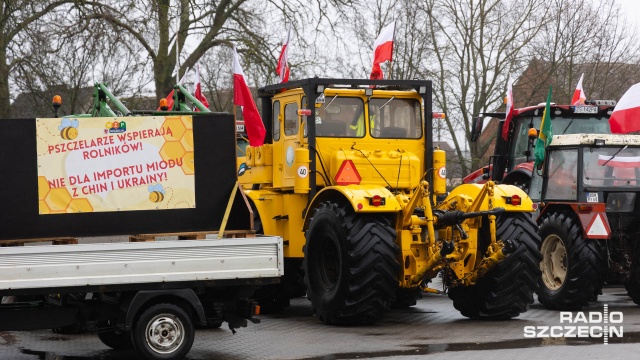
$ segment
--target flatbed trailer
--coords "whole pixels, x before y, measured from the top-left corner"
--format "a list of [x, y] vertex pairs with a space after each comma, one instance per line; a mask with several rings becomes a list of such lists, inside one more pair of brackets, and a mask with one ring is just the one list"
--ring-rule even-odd
[[0, 309], [0, 331], [23, 331], [53, 328], [61, 329], [70, 327], [97, 333], [102, 342], [115, 349], [134, 348], [147, 359], [180, 359], [187, 354], [193, 342], [195, 326], [219, 326], [226, 321], [231, 331], [246, 326], [247, 320], [257, 322], [253, 316], [259, 312], [259, 306], [250, 299], [255, 287], [279, 282], [283, 272], [283, 245], [280, 237], [260, 236], [252, 238], [181, 240], [61, 245], [47, 245], [0, 248], [0, 295], [3, 299]]

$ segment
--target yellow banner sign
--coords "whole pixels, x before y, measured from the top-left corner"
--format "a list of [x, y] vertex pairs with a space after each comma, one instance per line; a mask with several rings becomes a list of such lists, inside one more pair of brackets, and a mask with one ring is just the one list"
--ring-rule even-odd
[[39, 210], [41, 214], [168, 209], [195, 208], [195, 199], [193, 129], [191, 116], [157, 116], [153, 117], [89, 118], [73, 117], [36, 119], [37, 135]]

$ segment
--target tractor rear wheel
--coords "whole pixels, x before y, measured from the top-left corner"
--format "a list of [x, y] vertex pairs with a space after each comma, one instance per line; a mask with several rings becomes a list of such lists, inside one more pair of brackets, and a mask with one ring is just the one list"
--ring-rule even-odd
[[542, 240], [541, 250], [543, 257], [540, 267], [542, 272], [537, 291], [539, 302], [549, 309], [562, 310], [578, 310], [587, 305], [589, 300], [593, 299], [594, 294], [599, 293], [603, 285], [601, 269], [603, 260], [601, 248], [596, 241], [583, 238], [582, 225], [571, 213], [560, 212], [546, 214], [540, 223], [539, 234]]
[[640, 266], [636, 265], [632, 265], [632, 269], [631, 271], [629, 280], [625, 283], [625, 287], [630, 297], [635, 304], [640, 305]]
[[[506, 257], [490, 270], [472, 286], [457, 286], [449, 289], [449, 296], [453, 301], [454, 306], [464, 316], [475, 319], [506, 319], [514, 317], [527, 310], [527, 305], [533, 303], [533, 296], [540, 273], [539, 265], [541, 258], [539, 247], [540, 240], [536, 232], [536, 227], [528, 213], [503, 213], [496, 219], [496, 238], [505, 242], [509, 239], [513, 245], [513, 249]], [[485, 220], [478, 239], [481, 249], [486, 250], [490, 240], [488, 221]]]
[[398, 283], [397, 277], [400, 267], [398, 259], [399, 249], [396, 243], [396, 233], [388, 218], [377, 214], [356, 214], [349, 204], [340, 205], [329, 201], [320, 204], [313, 214], [306, 234], [305, 254], [303, 264], [308, 297], [312, 304], [319, 319], [326, 324], [339, 324], [350, 325], [371, 324], [381, 319], [384, 313], [388, 311], [395, 298], [394, 294]]
[[633, 256], [631, 266], [629, 279], [625, 282], [625, 287], [628, 293], [632, 300], [635, 304], [640, 305], [640, 246], [636, 244], [633, 252]]

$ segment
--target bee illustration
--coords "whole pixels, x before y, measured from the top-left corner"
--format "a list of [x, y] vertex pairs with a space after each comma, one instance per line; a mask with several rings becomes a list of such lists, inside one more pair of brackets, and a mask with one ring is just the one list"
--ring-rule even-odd
[[150, 201], [157, 203], [162, 202], [164, 198], [164, 195], [166, 192], [161, 184], [158, 184], [154, 185], [149, 185], [148, 190], [150, 194], [149, 197]]
[[57, 129], [61, 131], [60, 135], [63, 139], [68, 140], [73, 140], [78, 136], [78, 132], [77, 128], [79, 125], [79, 121], [76, 119], [70, 120], [72, 119], [64, 118], [61, 121], [61, 125]]

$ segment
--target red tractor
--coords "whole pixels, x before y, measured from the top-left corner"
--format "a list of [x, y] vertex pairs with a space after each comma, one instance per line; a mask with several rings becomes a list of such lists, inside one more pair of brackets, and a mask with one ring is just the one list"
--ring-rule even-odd
[[[597, 296], [605, 282], [625, 283], [630, 295], [636, 303], [640, 302], [640, 256], [632, 239], [638, 235], [640, 222], [633, 212], [636, 193], [639, 189], [632, 180], [627, 183], [613, 177], [638, 178], [635, 163], [627, 163], [623, 169], [617, 161], [600, 166], [599, 171], [607, 173], [607, 181], [595, 183], [583, 173], [595, 165], [588, 162], [591, 158], [582, 154], [593, 154], [613, 147], [613, 153], [623, 148], [613, 144], [633, 138], [610, 134], [608, 120], [615, 106], [615, 101], [595, 100], [583, 106], [551, 105], [551, 116], [554, 137], [543, 169], [533, 171], [533, 148], [545, 104], [517, 109], [509, 127], [507, 141], [501, 137], [504, 120], [498, 126], [495, 150], [489, 165], [467, 176], [463, 181], [467, 183], [483, 183], [489, 180], [518, 186], [528, 191], [531, 198], [540, 205], [537, 221], [542, 242], [541, 250], [543, 257], [541, 264], [542, 275], [537, 292], [539, 301], [548, 308], [566, 310], [579, 309]], [[491, 113], [474, 119], [472, 141], [477, 140], [482, 128], [482, 119], [487, 116], [504, 118], [504, 113]], [[591, 139], [582, 141], [584, 134], [600, 134]], [[623, 202], [628, 203], [623, 212], [616, 206]], [[549, 162], [561, 156], [567, 159], [562, 161]], [[632, 144], [621, 153], [630, 153]]]
[[[547, 149], [543, 166], [533, 172], [529, 193], [530, 197], [541, 205], [537, 221], [542, 242], [541, 249], [543, 257], [541, 264], [542, 275], [537, 290], [538, 300], [548, 308], [562, 310], [578, 310], [600, 293], [604, 281], [615, 279], [625, 284], [628, 294], [636, 304], [640, 304], [640, 215], [640, 135], [591, 134], [556, 135]], [[563, 128], [553, 123], [554, 130]]]
[[[501, 120], [498, 126], [494, 153], [490, 159], [490, 164], [473, 172], [463, 179], [463, 183], [483, 183], [490, 180], [504, 184], [516, 185], [526, 190], [530, 182], [533, 166], [533, 147], [540, 124], [545, 103], [535, 106], [531, 106], [514, 110], [514, 115], [509, 125], [507, 140], [501, 137], [502, 131], [505, 121]], [[611, 134], [608, 120], [616, 104], [611, 100], [593, 100], [582, 106], [560, 105], [551, 104], [551, 116], [554, 134], [569, 134], [584, 133]], [[474, 119], [472, 129], [471, 141], [477, 141], [482, 130], [484, 117], [505, 118], [505, 112], [499, 113], [485, 113]]]

